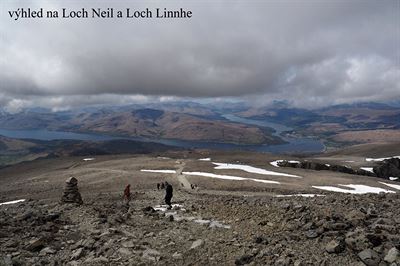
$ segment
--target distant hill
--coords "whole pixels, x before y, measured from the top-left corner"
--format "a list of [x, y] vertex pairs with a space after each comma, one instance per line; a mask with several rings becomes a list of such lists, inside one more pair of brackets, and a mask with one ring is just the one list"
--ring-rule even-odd
[[181, 148], [166, 145], [152, 142], [144, 142], [129, 140], [116, 140], [92, 142], [90, 141], [66, 140], [40, 141], [42, 140], [19, 140], [0, 136], [0, 166], [11, 165], [19, 162], [32, 160], [43, 157], [79, 156], [111, 155], [122, 154], [146, 154], [156, 152], [160, 152], [172, 150], [181, 150]]
[[209, 110], [212, 117], [148, 108], [129, 110], [121, 108], [119, 110], [109, 109], [103, 109], [80, 113], [45, 113], [27, 112], [16, 114], [12, 114], [0, 115], [0, 124], [2, 128], [9, 129], [41, 129], [60, 130], [78, 132], [92, 132], [137, 137], [144, 137], [152, 139], [157, 139], [161, 138], [198, 141], [210, 141], [241, 144], [282, 143], [279, 137], [274, 136], [267, 130], [256, 126], [230, 122], [220, 119], [216, 119], [216, 114]]
[[360, 143], [394, 141], [398, 140], [400, 133], [400, 107], [393, 105], [378, 103], [358, 103], [354, 104], [345, 104], [310, 110], [298, 108], [288, 108], [287, 106], [277, 107], [248, 108], [248, 110], [237, 113], [238, 116], [257, 120], [281, 123], [292, 127], [299, 133], [306, 135], [313, 135], [332, 143], [353, 144]]

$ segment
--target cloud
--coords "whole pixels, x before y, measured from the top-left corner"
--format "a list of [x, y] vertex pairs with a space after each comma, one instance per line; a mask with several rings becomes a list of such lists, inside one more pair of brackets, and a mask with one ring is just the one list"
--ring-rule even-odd
[[[0, 19], [0, 49], [2, 53], [0, 60], [0, 101], [16, 110], [28, 105], [43, 105], [55, 108], [91, 103], [106, 103], [125, 102], [131, 95], [135, 101], [141, 98], [190, 97], [194, 98], [225, 97], [238, 97], [262, 101], [268, 99], [283, 99], [300, 106], [318, 105], [365, 100], [386, 100], [400, 97], [400, 21], [398, 1], [341, 1], [321, 2], [267, 1], [251, 1], [236, 1], [229, 5], [221, 1], [190, 2], [186, 1], [134, 1], [116, 2], [92, 1], [84, 3], [75, 1], [5, 1]], [[173, 9], [182, 7], [193, 11], [193, 19], [138, 19], [24, 20], [12, 21], [5, 11], [19, 7], [38, 7], [58, 9], [64, 7], [71, 9], [98, 7], [120, 9], [128, 7], [136, 9], [163, 7]]]

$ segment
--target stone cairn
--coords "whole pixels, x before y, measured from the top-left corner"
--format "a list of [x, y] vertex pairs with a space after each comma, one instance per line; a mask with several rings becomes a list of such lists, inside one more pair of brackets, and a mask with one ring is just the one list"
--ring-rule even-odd
[[66, 186], [65, 186], [63, 195], [61, 199], [61, 202], [64, 203], [75, 203], [82, 204], [83, 202], [81, 196], [80, 192], [79, 194], [77, 183], [78, 185], [78, 181], [76, 178], [72, 177], [70, 177], [70, 178], [66, 180]]

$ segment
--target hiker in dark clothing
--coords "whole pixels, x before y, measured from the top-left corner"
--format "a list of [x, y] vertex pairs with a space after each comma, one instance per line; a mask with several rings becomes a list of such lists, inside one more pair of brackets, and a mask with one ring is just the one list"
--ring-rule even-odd
[[171, 200], [173, 196], [173, 189], [172, 185], [171, 185], [167, 182], [165, 182], [166, 195], [165, 196], [165, 202], [169, 207], [168, 206], [169, 210], [172, 206], [171, 205]]
[[131, 200], [131, 195], [132, 197], [130, 190], [130, 184], [129, 184], [125, 187], [124, 192], [124, 199], [127, 204], [129, 204]]

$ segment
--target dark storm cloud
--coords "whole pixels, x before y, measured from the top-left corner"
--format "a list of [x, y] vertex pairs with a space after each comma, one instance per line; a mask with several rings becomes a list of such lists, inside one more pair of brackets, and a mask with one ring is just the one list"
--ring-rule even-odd
[[114, 3], [102, 1], [87, 1], [84, 7], [145, 8], [166, 7], [171, 9], [181, 7], [193, 10], [193, 18], [186, 20], [127, 19], [117, 20], [10, 20], [5, 11], [16, 7], [81, 8], [83, 4], [77, 1], [31, 1], [5, 1], [1, 16], [0, 28], [1, 32], [0, 47], [3, 54], [0, 60], [1, 102], [13, 106], [45, 105], [62, 108], [70, 103], [107, 102], [124, 102], [117, 97], [125, 98], [130, 94], [135, 101], [155, 96], [198, 97], [244, 97], [256, 99], [285, 99], [297, 105], [307, 106], [313, 101], [321, 104], [363, 100], [384, 100], [400, 97], [399, 45], [400, 41], [399, 22], [400, 24], [399, 1], [235, 1], [229, 2], [207, 1], [203, 2], [185, 1], [130, 1]]

